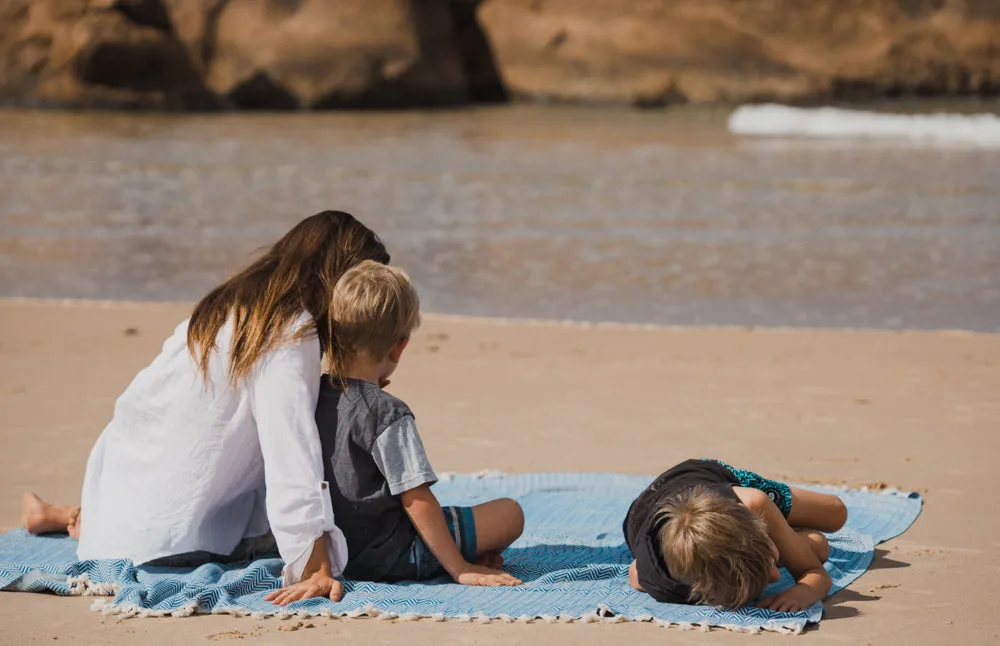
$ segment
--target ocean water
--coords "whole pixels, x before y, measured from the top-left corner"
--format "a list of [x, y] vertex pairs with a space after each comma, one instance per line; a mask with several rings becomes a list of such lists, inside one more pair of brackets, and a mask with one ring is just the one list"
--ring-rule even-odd
[[303, 217], [326, 208], [351, 211], [383, 237], [395, 263], [405, 266], [417, 283], [426, 310], [454, 314], [648, 323], [1000, 330], [1000, 150], [956, 143], [741, 137], [726, 131], [726, 110], [641, 111], [566, 107], [505, 107], [431, 112], [174, 115], [0, 111], [0, 296], [160, 300], [194, 300]]

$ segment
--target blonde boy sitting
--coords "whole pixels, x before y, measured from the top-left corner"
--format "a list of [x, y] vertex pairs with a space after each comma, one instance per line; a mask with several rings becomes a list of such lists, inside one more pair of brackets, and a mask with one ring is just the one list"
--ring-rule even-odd
[[323, 379], [316, 415], [334, 516], [348, 543], [348, 560], [344, 577], [375, 581], [423, 580], [448, 575], [457, 583], [469, 585], [510, 586], [521, 582], [501, 569], [501, 552], [522, 534], [524, 517], [520, 505], [512, 499], [498, 499], [471, 507], [442, 507], [430, 488], [438, 480], [426, 455], [412, 412], [404, 402], [382, 390], [400, 362], [412, 332], [420, 323], [418, 296], [407, 275], [400, 269], [367, 260], [344, 273], [335, 288], [331, 309], [337, 349], [334, 379]]

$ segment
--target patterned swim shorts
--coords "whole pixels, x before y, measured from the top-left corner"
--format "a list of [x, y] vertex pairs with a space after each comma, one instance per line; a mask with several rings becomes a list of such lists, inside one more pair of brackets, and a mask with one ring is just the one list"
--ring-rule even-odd
[[[409, 548], [383, 579], [388, 581], [403, 580], [426, 580], [443, 576], [448, 573], [418, 534]], [[471, 507], [446, 506], [442, 508], [448, 529], [464, 558], [471, 563], [477, 559], [477, 540], [473, 512]]]
[[723, 466], [732, 473], [743, 487], [752, 488], [765, 492], [787, 519], [792, 507], [792, 496], [789, 486], [783, 483], [765, 478], [754, 472], [747, 470], [735, 468], [719, 460], [711, 460]]

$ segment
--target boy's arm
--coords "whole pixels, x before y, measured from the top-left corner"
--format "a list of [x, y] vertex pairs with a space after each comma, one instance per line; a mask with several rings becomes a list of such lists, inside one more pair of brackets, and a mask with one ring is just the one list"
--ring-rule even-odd
[[806, 539], [800, 535], [791, 527], [778, 508], [762, 491], [734, 486], [734, 491], [748, 508], [760, 514], [765, 520], [769, 535], [777, 547], [781, 564], [788, 569], [797, 582], [796, 586], [759, 602], [757, 606], [781, 612], [794, 612], [806, 609], [814, 603], [823, 599], [829, 591], [832, 584], [830, 576], [809, 545]]
[[446, 524], [444, 514], [429, 486], [438, 480], [429, 463], [412, 415], [405, 415], [384, 429], [372, 446], [372, 455], [377, 467], [385, 477], [391, 494], [399, 496], [414, 526], [429, 548], [449, 574], [459, 583], [473, 585], [515, 585], [521, 582], [503, 571], [471, 564], [466, 561], [456, 545]]
[[638, 576], [637, 565], [636, 560], [633, 560], [629, 567], [629, 582], [631, 587], [636, 590], [641, 591], [645, 591], [639, 581]]
[[459, 550], [448, 529], [443, 512], [435, 496], [426, 484], [404, 492], [400, 496], [406, 511], [421, 537], [441, 564], [457, 583], [468, 585], [497, 586], [506, 586], [519, 585], [520, 581], [504, 571], [468, 563]]

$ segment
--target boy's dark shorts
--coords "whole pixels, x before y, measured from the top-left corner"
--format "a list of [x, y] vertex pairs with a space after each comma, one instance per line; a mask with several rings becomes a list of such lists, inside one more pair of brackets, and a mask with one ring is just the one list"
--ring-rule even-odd
[[[446, 571], [421, 537], [417, 535], [413, 542], [392, 568], [382, 579], [386, 581], [413, 580], [425, 580], [447, 575]], [[446, 506], [442, 508], [448, 529], [452, 537], [466, 561], [475, 562], [477, 555], [477, 540], [473, 512], [471, 507]]]

